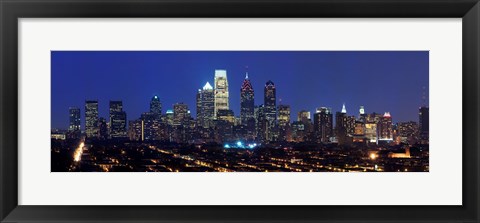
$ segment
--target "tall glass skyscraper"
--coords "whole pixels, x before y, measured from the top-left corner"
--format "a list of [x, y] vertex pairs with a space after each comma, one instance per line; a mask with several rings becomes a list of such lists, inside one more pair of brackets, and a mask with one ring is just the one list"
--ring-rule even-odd
[[76, 107], [70, 107], [69, 110], [69, 131], [73, 132], [80, 131], [81, 126], [80, 115], [80, 109]]
[[98, 122], [98, 101], [96, 100], [87, 100], [85, 103], [85, 128], [86, 136], [89, 138], [97, 138], [98, 136], [99, 131]]
[[110, 125], [110, 137], [113, 138], [126, 138], [127, 136], [127, 123], [126, 118], [127, 120], [126, 114], [123, 110], [123, 106], [122, 101], [110, 101], [109, 105]]
[[70, 107], [69, 110], [69, 126], [68, 130], [69, 134], [69, 137], [75, 138], [79, 138], [81, 134], [81, 130], [80, 109], [76, 107]]
[[[254, 91], [251, 83], [248, 77], [248, 73], [246, 73], [246, 76], [242, 84], [240, 91], [240, 99], [241, 103], [240, 108], [240, 118], [241, 124], [247, 126], [251, 127], [252, 121], [253, 118], [254, 120]], [[254, 125], [254, 121], [253, 119], [253, 123]]]
[[199, 89], [197, 95], [197, 118], [199, 125], [205, 128], [207, 128], [213, 125], [214, 113], [214, 92], [213, 87], [209, 84], [211, 83], [207, 82], [202, 89]]
[[162, 105], [158, 96], [156, 95], [153, 97], [152, 98], [150, 104], [150, 113], [154, 115], [156, 120], [157, 119], [160, 120], [162, 112]]
[[215, 99], [214, 100], [215, 104], [214, 109], [214, 114], [216, 118], [218, 110], [228, 110], [229, 108], [229, 93], [227, 75], [227, 71], [225, 70], [215, 70], [214, 85], [214, 95]]
[[385, 114], [381, 118], [377, 128], [379, 133], [378, 134], [378, 140], [386, 141], [385, 140], [389, 141], [393, 140], [393, 127], [392, 118], [389, 112], [385, 112]]
[[317, 108], [316, 112], [314, 115], [314, 129], [316, 137], [318, 142], [329, 142], [331, 137], [333, 136], [333, 116], [331, 110], [331, 108], [321, 107], [322, 108]]
[[275, 129], [277, 118], [276, 97], [276, 89], [274, 83], [270, 80], [266, 82], [264, 90], [264, 102], [265, 110], [266, 130], [265, 128], [266, 134], [266, 139], [264, 140], [270, 141], [274, 140], [275, 136]]
[[187, 124], [188, 112], [188, 107], [186, 104], [182, 103], [178, 103], [174, 105], [174, 109], [173, 114], [174, 115], [173, 120], [173, 125], [178, 126], [183, 126]]

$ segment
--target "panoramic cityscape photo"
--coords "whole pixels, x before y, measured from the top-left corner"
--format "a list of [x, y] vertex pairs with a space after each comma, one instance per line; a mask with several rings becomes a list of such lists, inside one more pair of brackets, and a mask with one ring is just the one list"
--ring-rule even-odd
[[429, 51], [51, 51], [51, 172], [429, 172]]

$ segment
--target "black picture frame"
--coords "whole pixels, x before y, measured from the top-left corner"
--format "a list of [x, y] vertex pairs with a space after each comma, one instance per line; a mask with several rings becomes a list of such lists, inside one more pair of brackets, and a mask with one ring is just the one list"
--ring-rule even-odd
[[[96, 1], [92, 0], [0, 0], [0, 34], [1, 38], [0, 57], [0, 180], [0, 218], [2, 222], [171, 222], [473, 222], [479, 222], [480, 187], [479, 182], [479, 106], [480, 12], [479, 0], [272, 0], [141, 0]], [[242, 17], [275, 18], [316, 17], [427, 18], [462, 18], [463, 70], [462, 78], [463, 110], [462, 116], [463, 130], [463, 206], [457, 206], [217, 206], [28, 206], [18, 205], [18, 87], [18, 18], [46, 18], [71, 18], [78, 17], [93, 18], [152, 17], [210, 17], [215, 18]]]

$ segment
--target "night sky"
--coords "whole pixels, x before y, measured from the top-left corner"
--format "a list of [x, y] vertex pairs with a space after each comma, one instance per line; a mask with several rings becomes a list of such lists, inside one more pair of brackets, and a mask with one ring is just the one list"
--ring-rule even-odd
[[349, 115], [358, 115], [359, 105], [365, 106], [366, 113], [390, 111], [394, 123], [402, 121], [418, 121], [418, 107], [423, 105], [422, 93], [426, 91], [428, 104], [429, 68], [429, 51], [52, 51], [52, 97], [52, 128], [68, 129], [68, 110], [72, 105], [81, 109], [81, 125], [84, 130], [85, 99], [99, 100], [99, 109], [100, 117], [108, 118], [108, 108], [109, 100], [122, 100], [129, 121], [139, 118], [141, 113], [149, 110], [149, 104], [152, 97], [158, 95], [162, 103], [162, 112], [173, 108], [174, 103], [185, 102], [195, 118], [195, 99], [198, 89], [203, 87], [208, 80], [213, 87], [214, 69], [226, 69], [229, 86], [230, 106], [237, 117], [240, 112], [240, 87], [245, 76], [246, 66], [255, 92], [255, 105], [263, 104], [263, 87], [268, 80], [273, 80], [277, 89], [277, 104], [289, 104], [292, 110], [291, 120], [296, 120], [298, 111], [305, 109], [314, 112], [316, 107], [331, 107], [333, 112], [340, 111], [344, 102]]

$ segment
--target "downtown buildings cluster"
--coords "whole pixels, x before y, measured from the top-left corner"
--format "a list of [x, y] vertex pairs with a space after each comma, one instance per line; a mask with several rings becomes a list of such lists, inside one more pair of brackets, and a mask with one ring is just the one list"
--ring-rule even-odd
[[299, 111], [295, 122], [291, 120], [291, 109], [289, 105], [277, 103], [276, 87], [273, 81], [268, 80], [263, 89], [263, 104], [255, 105], [256, 95], [247, 72], [242, 83], [238, 83], [240, 90], [240, 114], [236, 117], [229, 105], [229, 84], [226, 70], [215, 70], [213, 86], [208, 82], [196, 93], [196, 114], [194, 119], [186, 103], [175, 103], [172, 108], [163, 112], [160, 97], [154, 96], [150, 102], [150, 110], [141, 114], [138, 118], [127, 121], [127, 115], [123, 108], [123, 101], [109, 101], [109, 119], [99, 117], [98, 107], [100, 103], [96, 100], [85, 100], [85, 132], [81, 130], [80, 107], [69, 107], [69, 129], [64, 133], [52, 132], [52, 138], [79, 138], [84, 136], [88, 139], [97, 140], [163, 141], [167, 142], [196, 144], [209, 143], [216, 143], [228, 146], [237, 146], [233, 142], [268, 144], [280, 142], [335, 144], [345, 145], [354, 144], [373, 144], [377, 145], [388, 144], [428, 144], [429, 111], [427, 106], [420, 106], [419, 111], [419, 121], [415, 121], [394, 123], [392, 115], [388, 112], [376, 113], [367, 113], [361, 105], [357, 115], [348, 115], [344, 103], [340, 111], [335, 112], [329, 107], [317, 107], [312, 115], [310, 111], [306, 110]]

